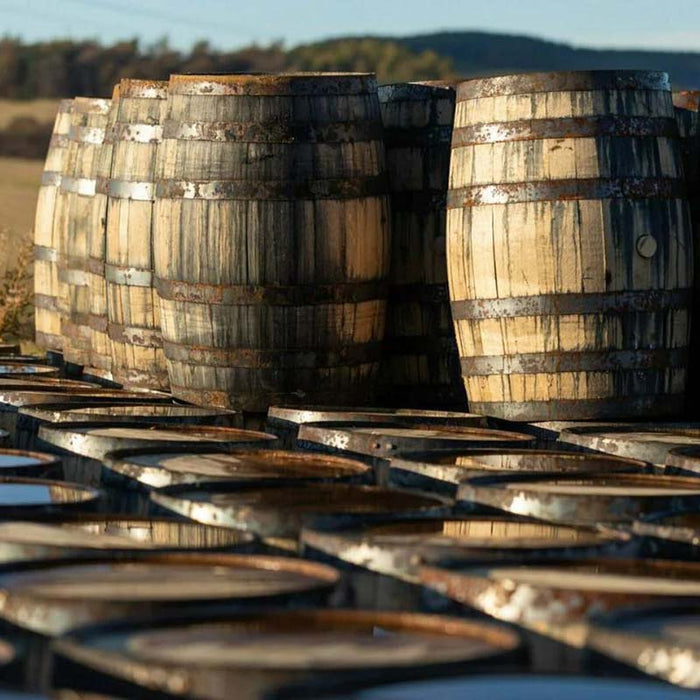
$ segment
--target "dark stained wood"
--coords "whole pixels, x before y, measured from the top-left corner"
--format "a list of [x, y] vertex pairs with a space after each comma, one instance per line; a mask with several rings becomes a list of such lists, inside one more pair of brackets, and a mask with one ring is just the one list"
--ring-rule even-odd
[[384, 283], [389, 267], [389, 219], [385, 157], [375, 77], [370, 74], [253, 75], [171, 76], [162, 143], [158, 149], [154, 236], [156, 284], [160, 302], [162, 332], [173, 394], [190, 402], [262, 412], [272, 403], [355, 403], [370, 393], [377, 373], [385, 320], [386, 294]]

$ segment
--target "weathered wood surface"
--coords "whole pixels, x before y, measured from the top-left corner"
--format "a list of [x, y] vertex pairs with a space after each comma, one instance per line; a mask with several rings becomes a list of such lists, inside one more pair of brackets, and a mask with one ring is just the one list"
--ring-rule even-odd
[[166, 108], [167, 81], [129, 80], [120, 82], [120, 98], [111, 139], [113, 151], [110, 176], [107, 189], [106, 267], [109, 333], [113, 377], [124, 386], [168, 390], [169, 384], [160, 328], [159, 306], [153, 283], [153, 203], [155, 195], [155, 174], [156, 152], [162, 136], [162, 124]]
[[700, 480], [682, 477], [616, 473], [612, 474], [574, 474], [486, 476], [473, 477], [462, 482], [458, 488], [457, 501], [463, 504], [480, 504], [518, 515], [554, 522], [578, 525], [594, 525], [602, 523], [631, 522], [641, 517], [668, 512], [691, 512], [700, 508]]
[[445, 233], [446, 199], [449, 177], [450, 148], [455, 105], [455, 90], [447, 85], [427, 83], [404, 83], [379, 87], [379, 98], [383, 122], [392, 210], [392, 239], [385, 344], [379, 381], [381, 400], [392, 405], [415, 406], [466, 406], [466, 397], [463, 386], [448, 296]]
[[680, 413], [683, 409], [693, 276], [692, 239], [678, 136], [668, 79], [664, 73], [637, 71], [602, 71], [522, 75], [467, 81], [458, 87], [447, 218], [447, 257], [452, 313], [471, 410], [488, 415], [527, 421], [661, 417]]
[[71, 119], [72, 100], [62, 100], [59, 105], [46, 158], [37, 200], [34, 228], [34, 274], [35, 336], [37, 345], [48, 350], [60, 351], [62, 347], [61, 318], [59, 306], [59, 291], [58, 260], [60, 253], [60, 225], [57, 214], [57, 198], [60, 185], [67, 163], [67, 150]]
[[370, 393], [377, 373], [385, 320], [386, 298], [384, 284], [389, 265], [389, 217], [384, 146], [375, 77], [370, 74], [293, 74], [281, 75], [171, 76], [162, 144], [158, 147], [154, 231], [156, 286], [160, 300], [162, 334], [173, 394], [194, 403], [263, 411], [272, 403], [357, 403]]
[[108, 114], [111, 100], [85, 98], [76, 98], [73, 103], [67, 149], [65, 174], [62, 178], [56, 202], [56, 220], [60, 233], [59, 262], [59, 288], [64, 360], [77, 365], [90, 366], [91, 341], [90, 319], [91, 315], [91, 275], [89, 256], [91, 244], [103, 229], [95, 199], [98, 159], [103, 146]]
[[327, 609], [210, 615], [161, 621], [155, 624], [132, 623], [76, 632], [56, 643], [57, 655], [103, 675], [103, 683], [115, 678], [168, 693], [185, 686], [193, 696], [229, 700], [232, 687], [238, 700], [254, 700], [265, 697], [297, 697], [312, 697], [334, 689], [341, 691], [382, 682], [439, 676], [461, 670], [465, 673], [491, 665], [512, 663], [521, 645], [517, 633], [486, 621], [402, 612]]

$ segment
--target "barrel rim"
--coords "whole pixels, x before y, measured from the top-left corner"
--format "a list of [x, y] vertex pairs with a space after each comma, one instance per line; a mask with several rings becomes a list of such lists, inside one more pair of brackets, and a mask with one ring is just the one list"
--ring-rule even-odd
[[119, 84], [121, 99], [130, 98], [159, 99], [166, 100], [168, 95], [168, 80], [156, 80], [132, 78], [122, 78]]
[[700, 90], [683, 90], [679, 91], [673, 91], [672, 95], [673, 103], [675, 108], [694, 112], [700, 112]]

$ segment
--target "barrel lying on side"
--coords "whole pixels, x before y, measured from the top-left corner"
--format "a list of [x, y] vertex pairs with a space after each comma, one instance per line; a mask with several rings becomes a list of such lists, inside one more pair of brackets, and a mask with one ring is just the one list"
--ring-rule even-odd
[[283, 75], [171, 76], [162, 145], [158, 148], [154, 240], [155, 268], [165, 352], [173, 395], [194, 402], [259, 412], [276, 402], [355, 403], [366, 398], [376, 374], [384, 328], [386, 303], [383, 285], [389, 263], [389, 223], [384, 146], [375, 77], [370, 74], [291, 74]]
[[502, 418], [531, 421], [664, 416], [683, 411], [692, 280], [692, 242], [678, 137], [668, 78], [664, 73], [637, 71], [595, 71], [518, 75], [463, 82], [458, 89], [447, 219], [447, 257], [452, 311], [471, 410]]
[[67, 147], [71, 116], [72, 100], [62, 100], [59, 105], [47, 154], [37, 201], [34, 230], [35, 255], [34, 253], [35, 329], [36, 344], [49, 351], [60, 352], [62, 348], [61, 321], [58, 306], [59, 291], [58, 262], [60, 229], [56, 217], [56, 205], [59, 188], [66, 164]]
[[153, 285], [153, 253], [152, 236], [155, 164], [156, 150], [162, 134], [162, 124], [167, 94], [167, 81], [122, 80], [120, 84], [120, 98], [113, 135], [111, 177], [108, 186], [108, 193], [105, 277], [107, 281], [109, 336], [114, 380], [125, 386], [165, 390], [169, 388], [165, 357], [163, 353], [158, 302]]
[[380, 380], [382, 400], [393, 405], [427, 406], [466, 405], [466, 398], [460, 375], [459, 360], [449, 306], [445, 252], [445, 204], [449, 175], [450, 145], [454, 116], [455, 90], [444, 84], [410, 83], [381, 86], [379, 96], [383, 121], [392, 209], [392, 238], [390, 280], [385, 343]]

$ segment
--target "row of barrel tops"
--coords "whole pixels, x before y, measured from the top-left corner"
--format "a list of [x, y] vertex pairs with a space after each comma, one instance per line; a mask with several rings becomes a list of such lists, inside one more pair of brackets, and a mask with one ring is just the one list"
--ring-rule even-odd
[[[239, 413], [178, 404], [166, 393], [128, 391], [42, 374], [40, 364], [18, 362], [16, 354], [0, 362], [0, 423], [9, 446], [0, 453], [0, 616], [5, 621], [1, 676], [10, 685], [48, 692], [66, 688], [132, 697], [229, 698], [233, 686], [239, 698], [352, 696], [407, 699], [439, 691], [447, 698], [508, 692], [575, 693], [670, 698], [677, 692], [668, 686], [628, 678], [630, 667], [684, 688], [700, 688], [700, 426], [691, 424], [511, 424], [468, 413], [414, 410], [270, 407], [263, 430], [246, 428]], [[381, 690], [375, 684], [423, 678], [432, 681]], [[576, 678], [538, 677], [550, 672], [578, 674]]]

